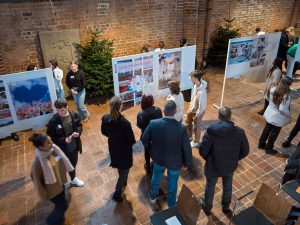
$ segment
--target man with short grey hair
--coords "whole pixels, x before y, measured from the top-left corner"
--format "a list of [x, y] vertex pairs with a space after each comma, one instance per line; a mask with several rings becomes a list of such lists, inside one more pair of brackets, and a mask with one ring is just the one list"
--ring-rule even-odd
[[219, 176], [222, 177], [223, 186], [222, 205], [222, 209], [223, 213], [228, 214], [232, 213], [230, 206], [232, 194], [232, 181], [234, 172], [238, 165], [238, 161], [247, 156], [249, 152], [249, 144], [247, 138], [243, 129], [237, 126], [231, 121], [231, 110], [227, 107], [221, 107], [219, 111], [219, 122], [213, 124], [209, 126], [202, 140], [199, 151], [200, 155], [206, 160], [204, 172], [206, 179], [206, 183], [204, 199], [200, 198], [200, 202], [204, 211], [207, 215], [211, 214], [211, 210], [213, 206], [213, 202], [215, 187]]
[[155, 204], [161, 181], [164, 175], [165, 168], [167, 169], [168, 177], [168, 206], [169, 208], [174, 206], [176, 202], [176, 197], [178, 184], [177, 184], [180, 168], [190, 166], [192, 159], [192, 152], [186, 127], [177, 121], [174, 117], [176, 110], [176, 103], [172, 100], [168, 100], [165, 104], [163, 109], [164, 117], [159, 119], [151, 120], [148, 126], [142, 136], [142, 141], [146, 149], [151, 143], [150, 155], [153, 161], [153, 173], [149, 193], [151, 202]]

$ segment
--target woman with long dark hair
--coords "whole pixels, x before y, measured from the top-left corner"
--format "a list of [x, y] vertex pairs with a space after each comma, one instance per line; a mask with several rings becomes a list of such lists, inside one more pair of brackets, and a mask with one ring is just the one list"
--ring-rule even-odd
[[[142, 97], [141, 105], [141, 109], [138, 113], [137, 116], [137, 125], [141, 130], [141, 139], [143, 134], [150, 122], [150, 121], [154, 119], [158, 119], [162, 117], [162, 112], [160, 108], [154, 106], [154, 99], [152, 95], [150, 94], [144, 94]], [[146, 149], [145, 147], [145, 162], [144, 167], [146, 171], [147, 175], [151, 175], [152, 169], [151, 170], [150, 156], [150, 152], [149, 152], [151, 147], [147, 147]]]
[[127, 180], [130, 168], [131, 168], [133, 163], [132, 147], [136, 143], [134, 135], [130, 122], [121, 114], [122, 103], [120, 98], [117, 96], [112, 98], [109, 102], [110, 108], [110, 113], [103, 116], [102, 119], [101, 130], [102, 134], [108, 137], [108, 144], [111, 161], [110, 166], [118, 169], [119, 177], [115, 188], [115, 192], [112, 197], [113, 200], [117, 202], [123, 202], [123, 193], [125, 188], [127, 184]]
[[273, 65], [269, 72], [268, 72], [266, 81], [265, 81], [264, 100], [264, 108], [260, 111], [258, 113], [259, 115], [263, 115], [265, 111], [269, 104], [270, 89], [278, 84], [282, 76], [282, 72], [281, 69], [283, 61], [281, 58], [275, 58]]
[[67, 183], [66, 171], [70, 172], [74, 170], [73, 166], [63, 152], [52, 142], [50, 137], [46, 134], [33, 134], [29, 139], [33, 144], [36, 148], [36, 152], [34, 160], [32, 164], [31, 175], [34, 185], [38, 195], [42, 201], [50, 200], [55, 206], [52, 212], [48, 216], [46, 220], [48, 225], [60, 225], [67, 224], [65, 221], [65, 213], [68, 208], [68, 201], [65, 192], [64, 184]]
[[285, 77], [280, 80], [277, 86], [270, 88], [270, 94], [269, 105], [264, 113], [264, 117], [266, 120], [266, 124], [260, 138], [258, 147], [265, 150], [267, 154], [275, 154], [278, 152], [273, 149], [276, 140], [279, 134], [282, 127], [289, 123], [291, 118], [290, 109], [291, 98], [290, 97], [290, 87], [293, 81], [291, 77]]

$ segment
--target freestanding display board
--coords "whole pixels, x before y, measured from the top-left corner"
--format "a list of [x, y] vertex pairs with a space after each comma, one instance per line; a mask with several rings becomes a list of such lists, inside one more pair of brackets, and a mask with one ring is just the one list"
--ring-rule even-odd
[[156, 96], [164, 96], [170, 93], [167, 85], [169, 81], [174, 80], [180, 81], [181, 90], [186, 90], [192, 88], [192, 83], [189, 78], [189, 73], [195, 69], [195, 63], [196, 45], [179, 48], [171, 49], [158, 52], [151, 52], [115, 58], [112, 59], [114, 84], [114, 89], [115, 95], [121, 97], [123, 104], [123, 110], [140, 104], [142, 95], [145, 93], [150, 93]]
[[12, 74], [4, 75], [0, 76], [0, 138], [8, 136], [12, 133], [15, 132], [28, 129], [36, 129], [43, 128], [52, 116], [54, 112], [54, 108], [53, 104], [56, 98], [53, 76], [51, 69], [40, 69], [42, 70], [31, 71]]

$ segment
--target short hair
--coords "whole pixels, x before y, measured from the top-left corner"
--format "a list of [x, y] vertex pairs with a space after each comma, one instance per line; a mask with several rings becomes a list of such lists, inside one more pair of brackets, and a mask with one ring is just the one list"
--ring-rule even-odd
[[57, 109], [66, 108], [67, 106], [67, 101], [63, 99], [57, 99], [54, 103], [55, 108]]
[[110, 118], [111, 120], [115, 120], [119, 118], [121, 114], [120, 115], [120, 111], [122, 104], [121, 98], [119, 96], [115, 96], [111, 98], [109, 102], [110, 108]]
[[141, 104], [141, 108], [144, 110], [153, 106], [154, 102], [154, 99], [152, 94], [144, 94], [142, 97]]
[[59, 67], [58, 66], [58, 64], [57, 60], [52, 59], [54, 60], [49, 60], [49, 63], [55, 68]]
[[231, 111], [229, 107], [223, 106], [219, 109], [219, 119], [222, 120], [230, 120], [231, 118]]
[[169, 81], [168, 84], [168, 86], [170, 90], [171, 94], [176, 94], [176, 95], [180, 94], [180, 82], [178, 81]]
[[48, 135], [44, 133], [40, 134], [34, 133], [29, 139], [29, 141], [33, 143], [34, 146], [38, 148], [38, 147], [43, 146], [48, 137]]
[[78, 62], [76, 60], [72, 60], [70, 63], [70, 65], [74, 64], [78, 66], [79, 66]]
[[193, 71], [188, 75], [192, 76], [200, 81], [201, 81], [202, 78], [204, 74], [205, 73], [201, 70], [195, 70]]
[[260, 27], [257, 27], [255, 30], [257, 33], [261, 31]]

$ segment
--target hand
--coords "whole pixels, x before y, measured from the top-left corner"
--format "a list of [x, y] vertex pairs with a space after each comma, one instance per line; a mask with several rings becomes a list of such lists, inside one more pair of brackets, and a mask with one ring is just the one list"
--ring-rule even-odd
[[78, 138], [80, 134], [77, 132], [73, 132], [72, 136], [75, 138]]
[[78, 92], [72, 89], [71, 90], [72, 94], [78, 94]]
[[187, 169], [186, 165], [185, 167], [184, 165], [182, 168], [183, 171], [186, 171]]
[[68, 145], [70, 143], [72, 138], [68, 137], [67, 138], [66, 136], [65, 141]]

